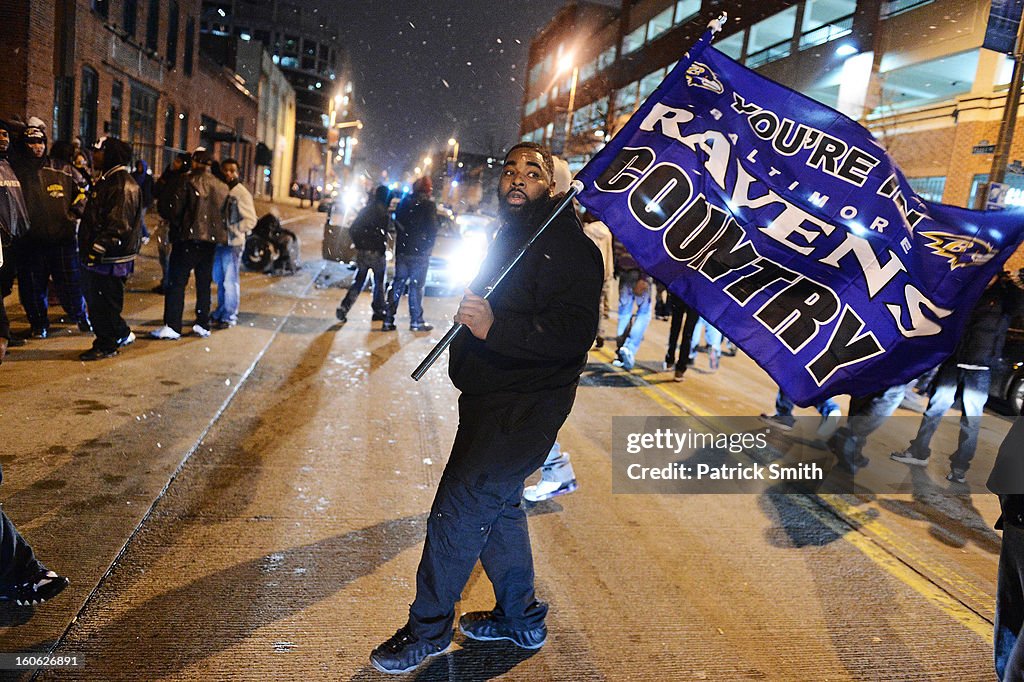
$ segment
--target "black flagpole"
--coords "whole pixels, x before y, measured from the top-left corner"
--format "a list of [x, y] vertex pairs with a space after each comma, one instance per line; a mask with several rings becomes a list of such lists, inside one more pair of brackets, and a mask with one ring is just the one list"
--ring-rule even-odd
[[[493, 291], [519, 262], [526, 252], [562, 211], [571, 204], [573, 198], [583, 187], [579, 181], [574, 180], [569, 190], [558, 205], [540, 227], [520, 249], [512, 259], [506, 264], [498, 275], [488, 284], [483, 295], [483, 299], [487, 299]], [[418, 382], [466, 325], [460, 323], [452, 326], [448, 331], [423, 360], [410, 376]]]

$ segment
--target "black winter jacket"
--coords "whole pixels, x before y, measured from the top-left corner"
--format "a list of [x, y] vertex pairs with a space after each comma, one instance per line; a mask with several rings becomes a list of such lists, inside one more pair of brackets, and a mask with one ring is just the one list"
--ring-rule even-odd
[[115, 263], [132, 261], [141, 247], [141, 191], [126, 167], [122, 165], [109, 170], [94, 184], [78, 233], [79, 250], [83, 260], [93, 251], [100, 252], [100, 263]]
[[1009, 324], [1011, 318], [1024, 313], [1024, 291], [1006, 278], [1000, 278], [985, 290], [975, 307], [957, 348], [955, 358], [958, 364], [992, 367], [1001, 357]]
[[0, 245], [10, 245], [13, 239], [21, 236], [29, 230], [28, 213], [23, 194], [21, 184], [14, 171], [6, 159], [0, 159]]
[[403, 199], [396, 211], [397, 234], [396, 241], [396, 255], [401, 256], [429, 256], [433, 248], [438, 229], [436, 206], [426, 195], [417, 193]]
[[227, 244], [229, 240], [227, 221], [228, 186], [208, 170], [204, 168], [191, 171], [185, 177], [185, 181], [178, 186], [173, 199], [174, 209], [170, 222], [170, 242], [188, 241], [211, 242], [219, 244]]
[[376, 201], [372, 201], [361, 210], [354, 220], [350, 228], [350, 236], [356, 249], [382, 252], [386, 251], [386, 243], [387, 233], [390, 229], [390, 218], [386, 206]]
[[86, 181], [70, 163], [47, 157], [39, 159], [21, 159], [15, 167], [15, 171], [21, 183], [29, 218], [28, 238], [38, 242], [55, 243], [75, 239], [77, 223], [83, 213], [86, 198], [85, 193]]
[[[466, 331], [457, 336], [451, 347], [449, 375], [455, 386], [465, 394], [530, 393], [575, 385], [585, 365], [587, 354], [597, 334], [600, 298], [604, 279], [604, 267], [601, 254], [571, 211], [563, 211], [534, 244], [514, 269], [488, 299], [495, 317], [486, 340], [479, 340]], [[540, 223], [522, 228], [503, 226], [492, 244], [478, 276], [470, 288], [481, 294], [488, 282], [529, 238]]]

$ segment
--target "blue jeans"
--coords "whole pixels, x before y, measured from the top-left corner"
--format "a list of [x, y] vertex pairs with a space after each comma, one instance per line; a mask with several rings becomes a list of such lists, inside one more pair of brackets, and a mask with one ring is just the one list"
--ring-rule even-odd
[[240, 304], [240, 286], [239, 275], [240, 263], [243, 247], [239, 246], [217, 245], [215, 251], [213, 269], [213, 280], [217, 285], [217, 309], [211, 314], [212, 319], [227, 323], [236, 323]]
[[385, 316], [385, 322], [393, 324], [401, 297], [408, 291], [408, 302], [410, 317], [410, 324], [415, 325], [424, 323], [422, 302], [427, 270], [429, 265], [429, 256], [408, 256], [398, 255], [396, 259], [395, 276], [392, 284], [390, 301]]
[[[792, 412], [795, 404], [789, 396], [780, 390], [777, 395], [776, 402], [776, 414], [782, 416], [792, 416]], [[828, 398], [823, 401], [815, 405], [815, 409], [823, 416], [827, 415], [831, 412], [840, 410], [839, 406], [832, 398]]]
[[635, 357], [652, 316], [651, 297], [651, 285], [642, 295], [636, 295], [633, 290], [639, 278], [637, 273], [626, 272], [620, 277], [617, 335], [620, 339], [625, 332], [633, 313], [635, 306], [636, 314], [629, 335], [624, 341], [622, 345]]
[[938, 427], [943, 416], [951, 407], [958, 393], [961, 397], [962, 407], [958, 448], [950, 457], [951, 468], [966, 471], [976, 451], [981, 418], [988, 396], [991, 372], [987, 369], [974, 370], [958, 368], [955, 358], [946, 361], [940, 368], [934, 381], [928, 404], [918, 431], [908, 450], [921, 459], [926, 459], [930, 454], [930, 441]]
[[691, 339], [689, 355], [692, 360], [696, 355], [696, 349], [700, 341], [702, 328], [703, 329], [707, 345], [710, 365], [713, 370], [717, 368], [721, 352], [720, 348], [723, 336], [721, 332], [707, 322], [707, 320], [702, 317], [698, 319]]

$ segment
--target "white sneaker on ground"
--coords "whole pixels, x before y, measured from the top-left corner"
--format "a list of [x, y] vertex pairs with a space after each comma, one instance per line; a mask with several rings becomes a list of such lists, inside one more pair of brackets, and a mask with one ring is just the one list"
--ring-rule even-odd
[[821, 421], [816, 433], [816, 437], [823, 441], [827, 441], [838, 429], [840, 420], [842, 416], [840, 409], [833, 409], [821, 417]]
[[153, 331], [149, 334], [151, 338], [163, 340], [175, 340], [179, 339], [181, 335], [168, 326], [164, 325], [158, 329]]
[[536, 485], [530, 486], [524, 489], [523, 498], [532, 503], [538, 502], [575, 491], [578, 487], [576, 480], [572, 479], [566, 482], [550, 481], [541, 479]]
[[193, 333], [198, 336], [204, 338], [211, 336], [211, 331], [205, 328], [198, 324], [195, 324], [192, 328]]
[[128, 335], [117, 342], [120, 347], [125, 347], [135, 342], [137, 337], [134, 333], [130, 331]]

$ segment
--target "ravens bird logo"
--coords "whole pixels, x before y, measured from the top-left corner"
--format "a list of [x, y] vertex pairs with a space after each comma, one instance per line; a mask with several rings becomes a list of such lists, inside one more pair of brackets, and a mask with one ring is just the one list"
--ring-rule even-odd
[[989, 261], [998, 253], [991, 244], [981, 239], [942, 232], [924, 232], [920, 234], [931, 240], [926, 246], [934, 254], [947, 260], [951, 270], [972, 265], [981, 265]]
[[686, 75], [688, 85], [707, 89], [717, 94], [723, 94], [724, 88], [716, 74], [712, 71], [703, 63], [695, 62], [687, 68]]

